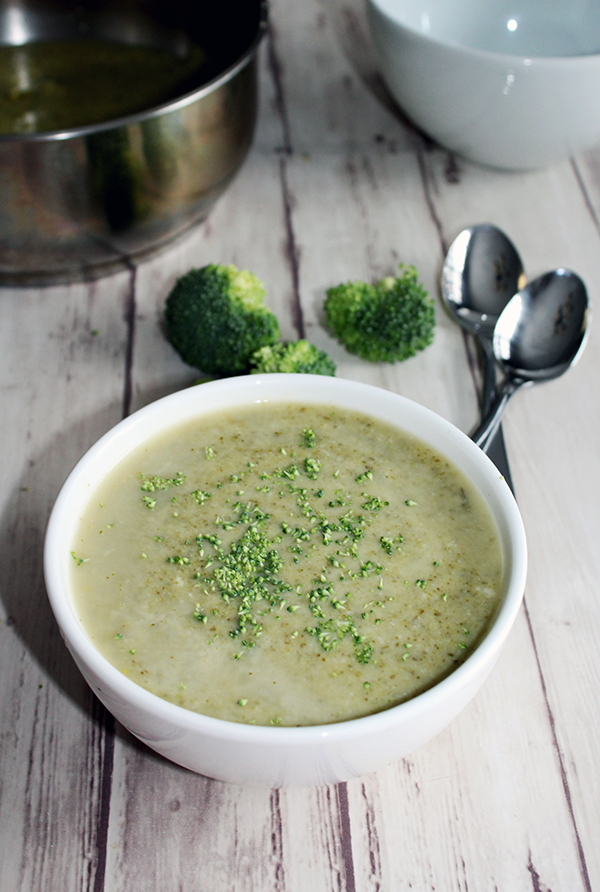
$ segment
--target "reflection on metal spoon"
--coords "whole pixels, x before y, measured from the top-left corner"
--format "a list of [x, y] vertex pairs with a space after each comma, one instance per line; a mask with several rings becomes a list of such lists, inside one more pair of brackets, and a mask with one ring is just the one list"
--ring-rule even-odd
[[508, 237], [496, 227], [488, 223], [477, 225], [464, 230], [456, 237], [447, 253], [442, 270], [441, 287], [442, 298], [452, 318], [477, 338], [484, 356], [482, 405], [484, 413], [488, 410], [495, 391], [496, 369], [492, 346], [492, 336], [497, 319], [509, 300], [525, 283], [522, 261], [516, 249]]
[[510, 397], [522, 386], [553, 379], [563, 374], [580, 356], [585, 344], [589, 320], [589, 303], [585, 285], [575, 273], [563, 268], [539, 277], [513, 296], [500, 315], [494, 328], [493, 343], [494, 356], [506, 377], [487, 415], [471, 438], [485, 451], [497, 428]]

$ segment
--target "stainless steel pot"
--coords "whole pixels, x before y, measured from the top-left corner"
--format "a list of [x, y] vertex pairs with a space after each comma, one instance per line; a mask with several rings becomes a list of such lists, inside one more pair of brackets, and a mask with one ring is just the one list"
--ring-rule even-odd
[[16, 0], [0, 4], [0, 44], [20, 44], [45, 38], [64, 39], [86, 36], [178, 50], [189, 39], [205, 47], [215, 63], [202, 82], [167, 104], [115, 121], [59, 132], [0, 136], [0, 284], [48, 284], [98, 276], [117, 270], [134, 258], [161, 247], [205, 217], [241, 166], [253, 137], [257, 106], [257, 49], [267, 27], [267, 0], [76, 0]]

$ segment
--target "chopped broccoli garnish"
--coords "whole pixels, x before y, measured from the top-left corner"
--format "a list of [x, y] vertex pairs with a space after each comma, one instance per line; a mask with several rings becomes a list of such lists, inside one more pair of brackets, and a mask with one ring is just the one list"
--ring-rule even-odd
[[315, 434], [313, 430], [309, 428], [302, 429], [301, 438], [301, 445], [307, 448], [312, 448], [315, 446], [316, 438]]
[[174, 478], [164, 478], [154, 475], [145, 475], [141, 473], [139, 475], [141, 482], [141, 490], [147, 492], [152, 492], [160, 490], [165, 490], [172, 486], [178, 487], [182, 485], [187, 477], [178, 471]]
[[314, 374], [334, 376], [336, 369], [335, 364], [327, 354], [305, 340], [300, 340], [293, 342], [276, 344], [263, 347], [254, 353], [251, 360], [252, 373], [274, 373], [278, 372]]
[[278, 322], [275, 316], [263, 303], [265, 294], [263, 285], [251, 272], [238, 270], [234, 265], [217, 265], [211, 264], [200, 269], [193, 269], [178, 279], [167, 299], [165, 313], [167, 337], [186, 363], [209, 374], [228, 376], [247, 372], [252, 354], [261, 347], [276, 343], [280, 335]]
[[419, 282], [415, 268], [400, 266], [399, 277], [386, 277], [373, 286], [360, 281], [346, 283], [328, 290], [324, 306], [328, 323], [332, 331], [349, 351], [366, 360], [392, 362], [404, 360], [432, 343], [435, 323], [434, 304], [425, 289]]

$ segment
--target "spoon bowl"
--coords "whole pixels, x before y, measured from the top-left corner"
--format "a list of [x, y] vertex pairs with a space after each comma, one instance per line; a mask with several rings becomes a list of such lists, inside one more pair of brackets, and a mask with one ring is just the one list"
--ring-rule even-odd
[[575, 273], [562, 268], [543, 275], [531, 282], [511, 298], [497, 320], [493, 337], [493, 350], [496, 361], [506, 376], [492, 405], [472, 438], [485, 452], [497, 428], [510, 397], [522, 386], [558, 378], [579, 359], [585, 344], [589, 327], [589, 302], [585, 285]]
[[525, 283], [522, 260], [512, 242], [499, 228], [485, 222], [465, 229], [456, 237], [447, 253], [442, 270], [441, 287], [442, 300], [452, 318], [466, 331], [475, 336], [483, 356], [483, 384], [481, 401], [483, 412], [487, 412], [495, 394], [496, 378], [496, 368], [492, 345], [494, 328], [500, 314], [509, 300]]
[[585, 286], [577, 275], [565, 269], [559, 269], [537, 278], [515, 295], [500, 316], [494, 330], [493, 347], [496, 360], [505, 372], [534, 381], [552, 379], [564, 373], [577, 358], [583, 345], [586, 332], [589, 309]]
[[[492, 343], [494, 328], [500, 314], [514, 293], [524, 286], [525, 279], [522, 261], [512, 242], [500, 229], [488, 223], [473, 226], [462, 231], [453, 242], [446, 256], [442, 270], [441, 293], [443, 301], [450, 315], [463, 329], [474, 336], [480, 347], [483, 363], [483, 379], [481, 404], [483, 415], [488, 411], [495, 395], [496, 385], [496, 365]], [[502, 431], [498, 425], [493, 445], [488, 452], [510, 484], [510, 475]]]
[[441, 286], [442, 298], [448, 311], [465, 330], [491, 340], [498, 317], [512, 296], [525, 284], [523, 266], [520, 256], [509, 238], [495, 226], [485, 223], [465, 229], [455, 239], [449, 249], [443, 265]]

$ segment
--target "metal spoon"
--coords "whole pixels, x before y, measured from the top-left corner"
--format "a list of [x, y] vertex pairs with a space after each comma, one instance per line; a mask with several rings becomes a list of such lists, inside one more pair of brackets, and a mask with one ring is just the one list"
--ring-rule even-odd
[[498, 426], [509, 399], [520, 387], [555, 378], [563, 374], [580, 356], [585, 344], [589, 318], [589, 302], [584, 282], [574, 273], [563, 268], [543, 275], [530, 283], [511, 298], [497, 320], [493, 336], [493, 351], [496, 361], [505, 374], [505, 379], [479, 428], [472, 434], [472, 438], [485, 452]]
[[483, 353], [484, 365], [483, 371], [482, 410], [487, 413], [495, 392], [496, 378], [496, 368], [492, 345], [493, 332], [497, 319], [509, 300], [525, 283], [522, 261], [514, 245], [502, 231], [490, 224], [480, 224], [463, 230], [456, 238], [447, 253], [442, 270], [441, 289], [442, 298], [451, 316], [467, 331], [476, 337]]

